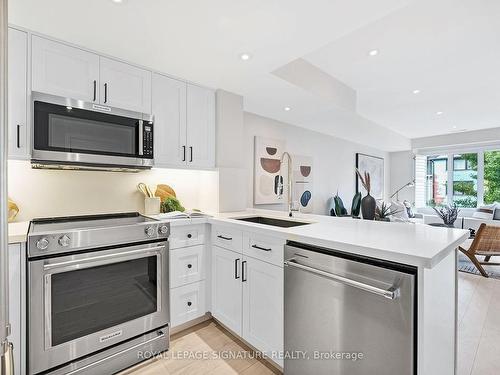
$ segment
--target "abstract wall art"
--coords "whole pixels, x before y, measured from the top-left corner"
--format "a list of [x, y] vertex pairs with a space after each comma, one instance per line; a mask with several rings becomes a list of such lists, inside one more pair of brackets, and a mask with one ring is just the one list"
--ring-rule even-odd
[[254, 153], [255, 157], [254, 164], [254, 205], [267, 204], [282, 204], [283, 200], [279, 200], [275, 192], [275, 188], [278, 177], [280, 166], [280, 160], [285, 148], [285, 141], [263, 137], [255, 136]]
[[[366, 172], [370, 173], [371, 183], [371, 191], [370, 195], [376, 199], [384, 199], [384, 159], [377, 157], [364, 154], [360, 153], [356, 153], [356, 168], [360, 171], [362, 175]], [[356, 176], [356, 192], [360, 191], [363, 195], [366, 195], [366, 191], [359, 180], [359, 177]]]
[[292, 155], [293, 177], [293, 201], [299, 205], [299, 211], [306, 213], [311, 213], [313, 210], [313, 158], [311, 157], [299, 155]]

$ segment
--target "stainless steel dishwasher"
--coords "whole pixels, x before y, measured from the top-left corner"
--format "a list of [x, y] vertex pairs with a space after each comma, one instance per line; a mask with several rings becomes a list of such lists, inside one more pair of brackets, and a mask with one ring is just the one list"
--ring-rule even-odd
[[284, 369], [286, 375], [322, 374], [337, 375], [405, 375], [416, 374], [416, 285], [417, 271], [414, 267], [357, 256], [333, 250], [319, 248], [292, 242], [285, 245], [285, 360]]

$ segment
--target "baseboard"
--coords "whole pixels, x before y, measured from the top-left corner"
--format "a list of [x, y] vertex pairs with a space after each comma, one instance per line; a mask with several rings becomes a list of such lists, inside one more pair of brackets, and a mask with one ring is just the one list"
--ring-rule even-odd
[[210, 312], [206, 312], [205, 315], [187, 322], [175, 327], [172, 327], [170, 330], [171, 336], [177, 334], [190, 328], [213, 318]]

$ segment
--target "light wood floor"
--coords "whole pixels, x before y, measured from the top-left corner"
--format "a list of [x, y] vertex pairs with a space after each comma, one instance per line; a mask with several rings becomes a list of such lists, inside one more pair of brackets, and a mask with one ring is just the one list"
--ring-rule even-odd
[[[493, 279], [459, 272], [458, 341], [458, 370], [457, 375], [487, 375], [500, 374], [500, 280]], [[187, 351], [211, 353], [228, 351], [243, 352], [250, 349], [212, 320], [201, 324], [172, 337], [171, 349], [163, 358], [145, 362], [119, 375], [150, 375], [163, 374], [168, 375], [187, 374], [191, 375], [204, 374], [224, 375], [229, 374], [260, 375], [280, 373], [268, 364], [254, 359], [241, 359], [225, 360], [221, 359], [201, 360], [172, 358], [173, 353]]]
[[182, 374], [191, 375], [232, 375], [236, 374], [249, 375], [256, 375], [279, 374], [281, 373], [264, 361], [260, 361], [255, 358], [221, 359], [211, 359], [175, 358], [186, 351], [211, 356], [218, 353], [222, 354], [230, 352], [240, 354], [250, 354], [250, 349], [244, 344], [214, 321], [210, 320], [171, 337], [170, 350], [161, 358], [148, 361], [119, 374], [122, 375], [178, 375]]

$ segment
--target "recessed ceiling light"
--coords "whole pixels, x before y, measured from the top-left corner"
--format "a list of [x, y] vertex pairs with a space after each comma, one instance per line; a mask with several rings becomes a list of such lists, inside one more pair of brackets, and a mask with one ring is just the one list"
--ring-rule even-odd
[[457, 129], [457, 126], [455, 125], [452, 126], [453, 129]]
[[444, 112], [443, 111], [439, 111], [435, 113], [437, 114], [436, 115], [440, 116], [443, 115]]
[[369, 51], [369, 56], [374, 56], [378, 55], [379, 51], [380, 50], [374, 49]]
[[413, 89], [413, 94], [419, 94], [421, 91], [419, 89], [415, 89], [414, 91]]
[[243, 53], [241, 54], [240, 55], [240, 59], [244, 61], [246, 61], [250, 59], [251, 59], [252, 55], [251, 57], [251, 54], [247, 53]]
[[123, 0], [113, 0], [111, 1], [118, 4], [123, 2]]
[[284, 111], [290, 111], [291, 109], [291, 108], [287, 106], [288, 107], [284, 107]]

